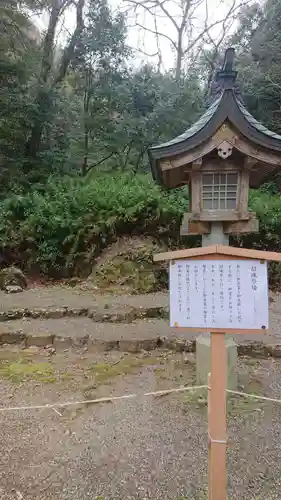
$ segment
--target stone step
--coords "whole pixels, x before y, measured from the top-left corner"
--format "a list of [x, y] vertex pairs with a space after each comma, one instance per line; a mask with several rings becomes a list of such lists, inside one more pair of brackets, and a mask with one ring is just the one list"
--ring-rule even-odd
[[0, 322], [5, 322], [25, 318], [29, 318], [36, 319], [40, 318], [45, 319], [57, 319], [69, 317], [87, 317], [98, 323], [106, 322], [113, 323], [130, 323], [138, 319], [149, 318], [168, 318], [169, 314], [169, 310], [167, 306], [151, 305], [153, 306], [133, 306], [124, 304], [124, 305], [114, 303], [109, 306], [105, 304], [104, 306], [86, 308], [86, 307], [75, 308], [66, 306], [56, 308], [52, 307], [40, 308], [14, 308], [4, 311], [0, 311]]
[[[98, 351], [104, 351], [117, 349], [126, 352], [137, 352], [144, 349], [149, 351], [158, 348], [163, 348], [177, 351], [194, 352], [196, 334], [180, 334], [177, 329], [170, 328], [168, 322], [162, 319], [144, 319], [129, 323], [117, 323], [93, 322], [91, 318], [64, 317], [59, 319], [25, 319], [10, 321], [2, 324], [0, 331], [0, 344], [20, 344], [24, 347], [35, 346], [42, 347], [51, 346], [56, 350], [85, 347], [89, 350]], [[236, 335], [235, 340], [238, 344], [238, 354], [259, 357], [269, 356], [281, 357], [281, 344], [277, 343], [276, 339], [268, 335], [253, 336]]]

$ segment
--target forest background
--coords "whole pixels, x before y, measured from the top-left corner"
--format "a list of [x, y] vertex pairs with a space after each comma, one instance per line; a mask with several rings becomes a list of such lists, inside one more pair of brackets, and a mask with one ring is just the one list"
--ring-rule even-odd
[[[71, 276], [87, 272], [98, 255], [119, 237], [130, 234], [147, 235], [172, 247], [198, 244], [196, 239], [179, 240], [180, 221], [187, 205], [186, 189], [164, 192], [152, 181], [147, 154], [150, 145], [171, 139], [189, 127], [206, 110], [210, 83], [228, 45], [236, 49], [236, 67], [244, 101], [250, 112], [271, 130], [281, 134], [281, 0], [268, 0], [264, 3], [234, 0], [228, 5], [214, 9], [213, 0], [126, 0], [116, 7], [104, 0], [2, 0], [0, 6], [0, 266], [14, 263], [27, 270], [54, 276]], [[250, 206], [260, 217], [260, 233], [235, 240], [236, 244], [281, 251], [281, 177], [278, 173], [259, 189], [250, 193]]]

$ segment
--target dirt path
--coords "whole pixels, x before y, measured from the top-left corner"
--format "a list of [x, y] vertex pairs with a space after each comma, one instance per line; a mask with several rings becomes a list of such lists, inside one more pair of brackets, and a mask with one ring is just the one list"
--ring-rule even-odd
[[[159, 293], [147, 295], [129, 296], [100, 295], [82, 286], [73, 288], [59, 286], [43, 287], [31, 289], [19, 294], [9, 295], [0, 292], [0, 314], [13, 310], [52, 311], [53, 317], [46, 319], [33, 319], [27, 318], [3, 322], [1, 327], [0, 334], [23, 332], [25, 336], [47, 335], [46, 343], [52, 343], [52, 338], [57, 338], [57, 343], [62, 345], [61, 340], [66, 339], [68, 344], [81, 345], [84, 339], [89, 339], [89, 344], [96, 342], [126, 342], [130, 340], [144, 342], [142, 347], [146, 348], [146, 341], [151, 340], [153, 349], [158, 337], [164, 337], [174, 339], [178, 337], [183, 337], [187, 340], [194, 340], [195, 334], [180, 333], [176, 330], [169, 327], [167, 319], [147, 318], [143, 321], [138, 320], [134, 321], [125, 318], [129, 308], [135, 308], [139, 311], [147, 309], [158, 308], [168, 309], [168, 293]], [[241, 344], [245, 343], [262, 342], [267, 345], [276, 344], [281, 345], [281, 295], [271, 295], [272, 301], [270, 305], [270, 333], [266, 335], [249, 335], [236, 337], [236, 341]], [[124, 313], [125, 320], [120, 324], [101, 319], [105, 315], [113, 316]], [[83, 313], [75, 318], [64, 317], [63, 307], [79, 311]], [[124, 350], [128, 349], [124, 343]], [[62, 317], [56, 315], [57, 311]], [[88, 316], [94, 316], [91, 320]]]
[[22, 293], [10, 295], [0, 291], [0, 311], [6, 311], [11, 309], [38, 308], [52, 308], [66, 306], [76, 308], [93, 308], [97, 306], [104, 309], [104, 306], [120, 306], [129, 305], [135, 307], [168, 306], [168, 293], [158, 293], [145, 295], [101, 295], [94, 292], [96, 291], [83, 287], [78, 287], [72, 288], [64, 286], [49, 286], [47, 287], [40, 287], [27, 290]]
[[[58, 354], [50, 357], [16, 349], [0, 350], [0, 374], [1, 406], [28, 405], [133, 393], [139, 394], [137, 399], [106, 404], [81, 406], [58, 410], [61, 416], [50, 409], [7, 413], [1, 413], [0, 500], [7, 500], [161, 500], [206, 500], [207, 476], [207, 435], [206, 394], [180, 394], [156, 398], [145, 398], [141, 395], [146, 391], [195, 383], [194, 360], [191, 354], [186, 360], [179, 354], [157, 351], [150, 355], [122, 355], [113, 352], [103, 356], [82, 352]], [[280, 500], [281, 406], [239, 399], [231, 399], [229, 403], [229, 493], [231, 500]], [[261, 361], [241, 358], [239, 372], [241, 386], [246, 391], [281, 397], [281, 363], [268, 360]]]

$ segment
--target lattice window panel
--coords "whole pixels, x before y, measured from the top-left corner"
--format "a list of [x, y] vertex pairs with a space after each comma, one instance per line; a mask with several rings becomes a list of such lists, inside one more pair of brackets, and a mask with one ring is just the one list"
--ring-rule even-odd
[[237, 206], [238, 175], [238, 173], [207, 173], [202, 175], [202, 196], [203, 210], [235, 210]]

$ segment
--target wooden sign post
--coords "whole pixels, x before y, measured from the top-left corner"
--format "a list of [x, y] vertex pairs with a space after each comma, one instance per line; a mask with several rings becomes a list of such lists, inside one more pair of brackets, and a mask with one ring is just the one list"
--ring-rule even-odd
[[170, 326], [190, 332], [199, 332], [206, 331], [211, 333], [211, 374], [209, 378], [208, 408], [209, 468], [209, 500], [227, 500], [227, 462], [226, 458], [227, 438], [226, 412], [227, 376], [227, 362], [225, 340], [225, 334], [238, 334], [263, 333], [268, 331], [268, 298], [267, 261], [281, 261], [281, 254], [273, 252], [267, 252], [222, 246], [217, 244], [209, 247], [183, 250], [159, 254], [154, 257], [154, 261], [170, 260]]

